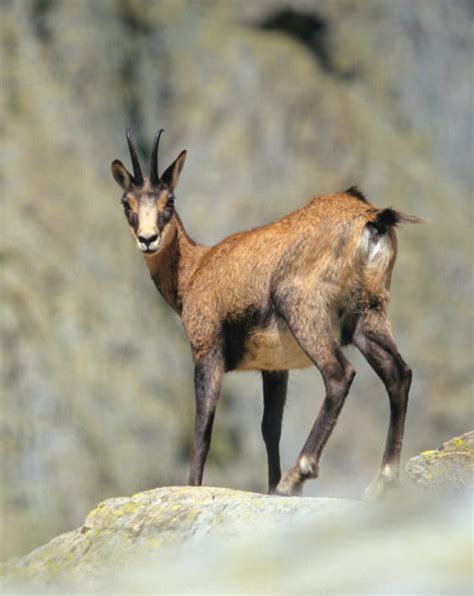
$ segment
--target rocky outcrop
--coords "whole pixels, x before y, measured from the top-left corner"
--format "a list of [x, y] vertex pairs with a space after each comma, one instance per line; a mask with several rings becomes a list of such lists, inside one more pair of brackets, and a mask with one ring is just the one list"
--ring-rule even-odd
[[409, 477], [418, 484], [429, 490], [456, 493], [473, 487], [474, 473], [474, 430], [443, 443], [438, 449], [426, 451], [408, 461], [406, 467], [406, 472]]
[[257, 594], [386, 593], [388, 588], [391, 593], [469, 593], [471, 577], [471, 533], [465, 520], [470, 510], [470, 502], [464, 498], [448, 505], [439, 502], [405, 503], [399, 499], [386, 505], [334, 499], [282, 498], [217, 488], [159, 488], [127, 498], [116, 498], [105, 501], [90, 513], [81, 527], [58, 537], [21, 559], [14, 560], [4, 566], [0, 593], [5, 594], [27, 593], [166, 594]]
[[32, 581], [42, 584], [77, 581], [81, 583], [102, 578], [119, 560], [121, 567], [137, 564], [143, 557], [149, 557], [159, 551], [168, 553], [197, 547], [207, 539], [230, 540], [257, 532], [266, 526], [300, 522], [305, 519], [327, 518], [346, 512], [353, 512], [364, 506], [360, 502], [338, 499], [287, 498], [273, 497], [221, 488], [167, 487], [137, 494], [129, 498], [113, 498], [100, 503], [87, 517], [82, 526], [76, 530], [60, 535], [47, 544], [35, 550], [24, 558], [13, 560], [5, 566], [4, 572], [9, 581]]

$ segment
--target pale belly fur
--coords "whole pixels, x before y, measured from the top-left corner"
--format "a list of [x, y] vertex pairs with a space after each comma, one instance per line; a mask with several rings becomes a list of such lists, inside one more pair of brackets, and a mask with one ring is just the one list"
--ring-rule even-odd
[[268, 327], [256, 330], [249, 335], [245, 345], [245, 353], [244, 357], [237, 367], [237, 370], [278, 370], [301, 369], [311, 366], [312, 362], [300, 348], [293, 335], [284, 322], [280, 320]]

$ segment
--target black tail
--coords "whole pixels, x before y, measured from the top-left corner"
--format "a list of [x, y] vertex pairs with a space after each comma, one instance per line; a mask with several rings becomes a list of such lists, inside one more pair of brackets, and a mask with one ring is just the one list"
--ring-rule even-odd
[[376, 228], [379, 233], [383, 233], [390, 227], [395, 227], [401, 224], [417, 224], [426, 222], [423, 219], [416, 216], [406, 214], [402, 212], [387, 208], [378, 212], [374, 221], [370, 222], [370, 225]]

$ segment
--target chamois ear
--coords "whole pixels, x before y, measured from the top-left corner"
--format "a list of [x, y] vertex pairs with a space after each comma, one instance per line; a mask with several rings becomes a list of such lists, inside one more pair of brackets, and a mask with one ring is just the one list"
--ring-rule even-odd
[[174, 162], [165, 170], [161, 177], [162, 182], [174, 189], [176, 186], [186, 158], [187, 153], [184, 149], [178, 156]]
[[132, 181], [132, 176], [125, 167], [120, 160], [114, 160], [111, 165], [111, 169], [113, 177], [117, 183], [122, 189], [127, 190], [131, 187]]

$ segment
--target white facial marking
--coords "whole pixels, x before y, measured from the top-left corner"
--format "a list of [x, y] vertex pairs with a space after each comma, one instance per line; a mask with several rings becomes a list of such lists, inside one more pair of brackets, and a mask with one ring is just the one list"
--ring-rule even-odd
[[[157, 251], [161, 241], [157, 223], [157, 210], [154, 196], [150, 195], [142, 198], [139, 210], [139, 226], [136, 235], [137, 244], [140, 250], [146, 255], [151, 256]], [[142, 241], [156, 237], [152, 242]]]

